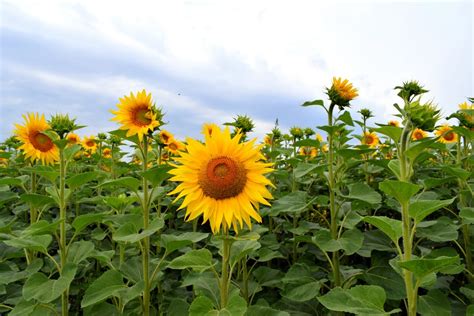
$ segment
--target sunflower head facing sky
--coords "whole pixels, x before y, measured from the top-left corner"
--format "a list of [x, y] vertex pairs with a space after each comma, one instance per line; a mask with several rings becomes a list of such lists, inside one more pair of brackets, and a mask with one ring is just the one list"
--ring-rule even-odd
[[267, 199], [273, 199], [266, 186], [272, 184], [264, 175], [272, 171], [271, 164], [263, 161], [265, 159], [260, 150], [263, 145], [255, 146], [255, 139], [247, 142], [240, 142], [243, 135], [239, 133], [232, 137], [228, 126], [223, 130], [217, 127], [212, 129], [212, 136], [206, 136], [205, 144], [191, 138], [187, 139], [186, 151], [180, 152], [180, 157], [176, 159], [180, 165], [172, 165], [176, 167], [169, 172], [174, 176], [170, 180], [181, 182], [174, 191], [168, 194], [178, 194], [176, 201], [183, 197], [185, 197], [179, 209], [186, 208], [186, 220], [190, 221], [203, 214], [203, 223], [209, 221], [213, 233], [218, 233], [222, 227], [225, 232], [232, 226], [236, 232], [243, 227], [244, 222], [251, 229], [251, 217], [258, 222], [262, 220], [258, 212], [259, 204], [270, 205]]
[[111, 119], [121, 124], [120, 130], [127, 130], [127, 138], [136, 134], [141, 142], [143, 136], [155, 130], [160, 124], [151, 99], [151, 93], [149, 94], [144, 90], [143, 90], [135, 95], [131, 92], [129, 96], [124, 96], [123, 98], [119, 98], [120, 103], [117, 104], [118, 110], [112, 110], [111, 112], [116, 116]]
[[97, 149], [97, 144], [96, 140], [94, 136], [90, 136], [88, 137], [84, 137], [82, 143], [83, 148], [88, 151], [92, 153], [95, 153]]
[[349, 106], [349, 102], [358, 96], [358, 90], [346, 79], [339, 78], [333, 77], [332, 84], [331, 88], [327, 88], [327, 94], [332, 103], [339, 106], [340, 109]]
[[374, 132], [365, 132], [362, 138], [362, 144], [369, 146], [371, 148], [372, 148], [376, 147], [379, 143], [379, 139], [376, 133]]
[[44, 164], [52, 164], [59, 160], [59, 152], [58, 148], [54, 143], [52, 139], [43, 132], [50, 130], [50, 126], [47, 122], [43, 114], [41, 116], [37, 113], [29, 113], [26, 115], [22, 115], [25, 121], [25, 125], [16, 124], [16, 131], [15, 129], [16, 138], [23, 143], [23, 144], [18, 148], [24, 152], [25, 156], [33, 161], [40, 160]]
[[449, 143], [456, 143], [458, 139], [458, 136], [449, 125], [443, 125], [436, 130], [435, 133], [439, 138], [438, 140], [439, 142], [448, 144]]

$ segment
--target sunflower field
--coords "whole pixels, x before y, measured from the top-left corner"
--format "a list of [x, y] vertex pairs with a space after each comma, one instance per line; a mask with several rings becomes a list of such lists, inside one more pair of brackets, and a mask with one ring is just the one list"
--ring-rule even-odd
[[110, 107], [110, 119], [117, 123], [117, 130], [84, 137], [75, 133], [83, 126], [69, 115], [57, 114], [47, 118], [42, 113], [27, 113], [15, 124], [14, 135], [0, 144], [0, 315], [336, 315], [474, 315], [474, 207], [472, 174], [474, 169], [474, 99], [470, 98], [446, 118], [434, 102], [425, 100], [426, 89], [415, 81], [405, 82], [393, 90], [401, 100], [392, 108], [397, 114], [392, 122], [374, 123], [371, 110], [351, 108], [350, 103], [359, 92], [348, 80], [334, 78], [330, 86], [315, 99], [301, 105], [328, 115], [326, 125], [311, 128], [297, 127], [282, 132], [277, 123], [262, 141], [250, 137], [255, 124], [249, 116], [240, 116], [222, 126], [211, 123], [203, 124], [201, 139], [177, 139], [165, 127], [163, 110], [155, 106], [152, 95], [144, 90], [119, 98], [118, 105]]

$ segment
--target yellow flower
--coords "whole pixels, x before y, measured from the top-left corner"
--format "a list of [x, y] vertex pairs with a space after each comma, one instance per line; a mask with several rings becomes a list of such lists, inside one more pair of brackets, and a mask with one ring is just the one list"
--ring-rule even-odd
[[427, 132], [422, 130], [418, 128], [416, 128], [413, 132], [411, 137], [413, 141], [414, 140], [420, 140], [425, 138], [428, 137], [428, 133]]
[[228, 126], [222, 132], [220, 128], [212, 129], [212, 137], [208, 137], [204, 144], [193, 139], [187, 138], [186, 152], [180, 152], [180, 157], [176, 159], [181, 165], [174, 165], [174, 169], [169, 172], [174, 175], [171, 180], [181, 182], [174, 191], [168, 194], [179, 194], [175, 201], [185, 196], [183, 203], [178, 209], [186, 208], [186, 219], [190, 221], [203, 214], [204, 222], [210, 221], [211, 230], [215, 233], [220, 231], [222, 225], [225, 232], [232, 226], [236, 232], [243, 227], [244, 221], [250, 229], [251, 225], [250, 217], [261, 223], [261, 218], [257, 211], [259, 203], [270, 206], [267, 200], [273, 198], [265, 186], [273, 184], [263, 175], [272, 171], [271, 164], [263, 162], [264, 158], [260, 151], [263, 145], [255, 146], [255, 140], [239, 143], [243, 134], [237, 134], [232, 138]]
[[398, 121], [394, 120], [390, 120], [388, 123], [389, 126], [399, 127], [400, 125], [400, 123]]
[[474, 104], [473, 102], [470, 106], [467, 102], [462, 102], [464, 103], [459, 104], [459, 109], [464, 110], [474, 110]]
[[[0, 166], [6, 166], [8, 163], [8, 159], [6, 158], [0, 157]], [[5, 151], [0, 149], [0, 153], [6, 152]]]
[[322, 151], [324, 152], [328, 152], [329, 148], [327, 144], [324, 144], [322, 147]]
[[458, 136], [452, 129], [449, 125], [445, 124], [437, 129], [434, 133], [439, 137], [438, 141], [442, 143], [453, 143], [457, 142], [458, 138]]
[[308, 157], [312, 158], [316, 157], [318, 152], [316, 148], [312, 147], [310, 147], [304, 146], [306, 147], [301, 147], [299, 151], [300, 155], [304, 156], [308, 156]]
[[151, 98], [151, 94], [147, 94], [145, 90], [140, 91], [142, 92], [138, 92], [136, 96], [132, 92], [129, 96], [125, 96], [119, 99], [121, 103], [117, 103], [118, 111], [110, 111], [117, 116], [111, 119], [118, 122], [123, 125], [119, 128], [123, 130], [128, 130], [126, 135], [127, 137], [137, 135], [140, 141], [143, 139], [143, 135], [148, 134], [149, 131], [153, 131], [160, 124], [155, 113], [154, 114]]
[[183, 143], [177, 140], [173, 139], [168, 143], [167, 148], [170, 152], [174, 154], [179, 154], [177, 153], [185, 148], [185, 147]]
[[214, 131], [218, 129], [219, 129], [218, 125], [211, 123], [207, 123], [205, 125], [204, 123], [202, 130], [202, 134], [205, 136], [206, 140], [208, 137], [212, 137]]
[[16, 138], [24, 144], [18, 148], [24, 152], [25, 156], [33, 161], [37, 160], [41, 160], [43, 164], [52, 164], [59, 160], [59, 150], [50, 137], [43, 133], [50, 129], [50, 125], [47, 123], [43, 114], [41, 116], [38, 114], [28, 113], [27, 116], [23, 115], [25, 121], [25, 125], [15, 124], [16, 128], [15, 133], [17, 136]]
[[82, 140], [82, 145], [84, 149], [91, 152], [91, 153], [95, 153], [97, 149], [97, 143], [94, 136], [90, 136], [88, 137], [84, 137], [83, 142]]
[[75, 145], [73, 144], [77, 144], [81, 142], [80, 140], [80, 136], [74, 133], [68, 133], [66, 137], [68, 144]]
[[319, 141], [319, 142], [323, 142], [323, 138], [321, 134], [317, 133], [315, 137], [315, 139]]
[[267, 145], [271, 146], [272, 144], [272, 138], [270, 136], [266, 135], [264, 139], [264, 144]]
[[341, 98], [345, 101], [347, 102], [352, 100], [358, 96], [358, 91], [357, 89], [353, 87], [352, 83], [351, 83], [346, 79], [339, 78], [333, 77], [332, 85], [331, 90], [333, 90], [337, 92], [340, 97]]
[[362, 144], [367, 145], [371, 148], [372, 148], [376, 147], [379, 143], [379, 139], [375, 132], [365, 132], [363, 137], [362, 140]]
[[165, 130], [161, 130], [159, 136], [162, 143], [166, 145], [170, 143], [171, 139], [172, 141], [174, 137], [173, 136], [171, 133]]
[[103, 157], [106, 158], [112, 158], [112, 152], [110, 148], [104, 148], [102, 152]]

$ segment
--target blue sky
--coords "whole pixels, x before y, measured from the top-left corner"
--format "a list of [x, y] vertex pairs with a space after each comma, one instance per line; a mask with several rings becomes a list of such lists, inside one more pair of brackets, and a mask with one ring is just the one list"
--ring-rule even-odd
[[157, 104], [163, 106], [169, 124], [166, 128], [180, 137], [191, 136], [198, 138], [203, 122], [229, 122], [238, 114], [248, 114], [256, 123], [255, 136], [261, 136], [272, 128], [277, 117], [283, 130], [293, 126], [314, 127], [325, 123], [322, 109], [299, 107], [304, 101], [324, 97], [323, 88], [329, 85], [333, 76], [348, 77], [359, 90], [360, 97], [353, 102], [352, 114], [365, 106], [376, 114], [376, 122], [385, 122], [393, 118], [393, 103], [398, 101], [392, 88], [406, 80], [417, 79], [430, 90], [426, 97], [437, 102], [447, 116], [468, 96], [473, 96], [473, 3], [469, 1], [344, 1], [88, 1], [50, 1], [0, 0], [0, 140], [10, 136], [15, 123], [22, 122], [21, 114], [33, 111], [47, 114], [66, 113], [77, 117], [78, 124], [87, 125], [79, 134], [86, 135], [117, 129], [116, 123], [109, 121], [120, 96], [145, 88], [152, 94]]

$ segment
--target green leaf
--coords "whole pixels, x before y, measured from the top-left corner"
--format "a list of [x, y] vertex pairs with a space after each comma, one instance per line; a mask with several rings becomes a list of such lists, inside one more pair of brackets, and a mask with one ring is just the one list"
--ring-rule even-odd
[[70, 146], [72, 145], [67, 146], [64, 150], [64, 156], [66, 161], [70, 161], [74, 156], [77, 153], [81, 150], [82, 146], [78, 144], [73, 144], [75, 145]]
[[296, 179], [299, 179], [316, 170], [316, 173], [322, 171], [325, 167], [325, 165], [314, 164], [310, 163], [299, 163], [293, 172]]
[[72, 262], [76, 264], [80, 263], [89, 257], [91, 257], [93, 253], [95, 247], [93, 242], [89, 241], [85, 241], [83, 240], [81, 241], [75, 242], [69, 246], [69, 249], [67, 253], [67, 260], [68, 262]]
[[29, 173], [34, 173], [47, 179], [52, 183], [55, 183], [56, 180], [59, 176], [59, 172], [57, 171], [53, 168], [48, 166], [37, 165], [33, 167], [26, 167], [21, 169], [22, 172]]
[[145, 172], [140, 172], [139, 174], [141, 175], [146, 179], [155, 187], [160, 186], [164, 180], [165, 180], [171, 177], [171, 174], [167, 173], [173, 168], [171, 166], [167, 165], [161, 165], [156, 167], [149, 169]]
[[212, 266], [212, 255], [210, 251], [206, 249], [201, 249], [197, 250], [192, 250], [174, 259], [168, 264], [168, 268], [175, 269], [191, 269], [198, 272], [202, 272], [208, 269]]
[[140, 185], [140, 181], [138, 179], [131, 177], [122, 177], [117, 179], [106, 181], [99, 185], [99, 186], [103, 186], [124, 187], [132, 191], [137, 192]]
[[37, 222], [32, 224], [24, 230], [21, 233], [22, 236], [31, 236], [40, 235], [51, 234], [57, 231], [57, 229], [60, 223], [60, 221], [52, 222], [54, 223], [49, 223], [45, 220], [41, 220]]
[[37, 305], [37, 303], [32, 300], [31, 301], [27, 301], [23, 299], [21, 299], [15, 306], [13, 310], [7, 315], [12, 316], [24, 316], [31, 315]]
[[411, 143], [411, 146], [407, 149], [405, 153], [408, 158], [413, 162], [417, 157], [420, 154], [427, 148], [431, 146], [434, 142], [435, 144], [435, 139], [431, 139], [427, 138], [428, 139], [421, 140], [415, 143]]
[[364, 149], [363, 149], [343, 148], [342, 149], [338, 149], [336, 152], [337, 155], [345, 159], [346, 160], [348, 160], [352, 158], [358, 158], [362, 155], [374, 152], [376, 150], [368, 148]]
[[417, 311], [420, 315], [433, 316], [448, 316], [452, 315], [451, 306], [450, 300], [448, 299], [447, 295], [443, 294], [440, 290], [430, 290], [428, 294], [418, 297]]
[[455, 240], [458, 238], [458, 231], [459, 225], [456, 224], [453, 219], [443, 216], [434, 221], [425, 221], [419, 224], [417, 230], [417, 236], [421, 238], [426, 238], [433, 241], [438, 242], [443, 242]]
[[133, 223], [127, 223], [123, 225], [114, 233], [113, 238], [116, 242], [117, 241], [132, 243], [138, 242], [144, 238], [152, 235], [164, 227], [164, 221], [161, 217], [153, 220], [150, 224], [148, 228], [144, 230], [135, 226]]
[[396, 143], [398, 143], [400, 139], [402, 132], [402, 128], [394, 126], [381, 126], [383, 127], [375, 128], [374, 128], [370, 130], [386, 136], [387, 136]]
[[90, 285], [85, 292], [84, 296], [81, 303], [82, 308], [98, 303], [112, 296], [118, 297], [119, 291], [126, 287], [123, 282], [122, 276], [119, 271], [113, 270], [109, 270], [104, 273], [97, 279], [93, 282]]
[[419, 185], [414, 184], [402, 181], [390, 180], [385, 180], [379, 184], [379, 187], [384, 193], [397, 199], [401, 205], [402, 204], [408, 202], [412, 196], [416, 194], [421, 188]]
[[[317, 298], [321, 304], [325, 306], [327, 309], [340, 312], [352, 313], [358, 315], [373, 315], [388, 314], [384, 309], [386, 297], [385, 291], [382, 287], [371, 285], [358, 285], [360, 286], [355, 286], [349, 289], [343, 289], [339, 287], [333, 289], [325, 295]], [[400, 310], [394, 310], [388, 313], [394, 313]]]
[[80, 215], [75, 218], [72, 224], [72, 226], [75, 230], [77, 235], [78, 234], [85, 228], [89, 225], [93, 223], [99, 223], [104, 219], [107, 214], [105, 213], [90, 213], [88, 214]]
[[165, 248], [168, 255], [177, 250], [182, 248], [186, 246], [200, 241], [208, 237], [208, 233], [191, 232], [187, 232], [179, 235], [175, 235], [161, 234], [160, 238], [161, 246]]
[[70, 189], [75, 189], [91, 181], [96, 180], [99, 178], [104, 176], [104, 174], [100, 172], [94, 171], [89, 171], [91, 172], [86, 172], [75, 175], [66, 179], [66, 183]]
[[316, 281], [296, 286], [293, 286], [285, 290], [282, 294], [285, 298], [289, 299], [296, 302], [303, 302], [308, 301], [314, 298], [319, 294], [319, 290], [321, 286], [320, 282]]
[[421, 221], [432, 213], [441, 208], [449, 205], [454, 202], [455, 198], [447, 200], [418, 200], [409, 204], [409, 216], [415, 219], [415, 221], [418, 225]]
[[49, 245], [52, 241], [52, 235], [40, 235], [38, 236], [30, 236], [14, 237], [9, 240], [4, 241], [5, 244], [16, 248], [33, 250], [34, 251], [38, 251], [43, 253], [47, 253], [47, 249]]
[[346, 255], [350, 255], [354, 253], [359, 250], [362, 246], [364, 240], [364, 236], [360, 231], [356, 229], [346, 230], [338, 240], [332, 239], [330, 232], [326, 230], [321, 230], [317, 232], [312, 238], [313, 243], [318, 246], [322, 250], [328, 252], [334, 252], [340, 250], [344, 250]]
[[445, 256], [441, 256], [433, 259], [428, 259], [422, 258], [418, 259], [414, 259], [406, 261], [401, 261], [397, 264], [401, 267], [410, 271], [414, 274], [417, 279], [421, 279], [431, 273], [435, 273], [439, 271], [448, 266], [453, 265], [459, 264], [459, 256], [449, 257]]
[[289, 316], [291, 315], [287, 312], [274, 309], [268, 306], [254, 305], [248, 307], [246, 315], [249, 316]]
[[38, 258], [36, 258], [27, 266], [25, 270], [17, 272], [9, 269], [7, 270], [1, 270], [0, 275], [0, 285], [4, 285], [9, 284], [16, 281], [28, 278], [31, 275], [39, 271], [43, 266], [43, 260]]
[[76, 273], [77, 265], [72, 263], [67, 263], [63, 268], [60, 277], [56, 280], [50, 279], [42, 273], [35, 273], [28, 279], [23, 287], [23, 299], [28, 300], [34, 299], [44, 303], [48, 303], [53, 301], [59, 297], [67, 289], [68, 289]]
[[254, 240], [237, 240], [232, 243], [229, 262], [232, 267], [236, 264], [243, 258], [248, 255], [256, 251], [261, 247], [260, 243]]
[[463, 223], [466, 224], [474, 224], [474, 208], [465, 207], [460, 210], [459, 216], [463, 219]]
[[282, 213], [285, 214], [299, 214], [306, 210], [308, 206], [306, 201], [307, 197], [307, 192], [303, 191], [295, 191], [284, 196], [274, 202], [269, 215], [272, 216], [277, 216]]
[[373, 263], [371, 268], [366, 270], [363, 277], [366, 282], [370, 285], [375, 285], [383, 287], [386, 292], [387, 298], [393, 300], [400, 300], [406, 298], [406, 293], [404, 281], [402, 277], [391, 267], [389, 265], [375, 266]]
[[294, 145], [296, 147], [319, 147], [321, 142], [315, 139], [307, 138], [295, 142]]
[[2, 185], [17, 186], [21, 186], [22, 184], [22, 183], [21, 179], [8, 177], [0, 179], [0, 186]]
[[398, 240], [402, 237], [402, 222], [399, 220], [392, 219], [385, 216], [371, 216], [367, 217], [364, 217], [363, 220], [368, 223], [376, 227], [386, 234], [395, 244], [398, 244]]
[[207, 314], [214, 310], [214, 305], [212, 301], [212, 300], [205, 296], [199, 296], [194, 299], [194, 300], [190, 306], [189, 311], [189, 316], [197, 316], [210, 315], [212, 314]]
[[381, 195], [366, 184], [364, 183], [356, 183], [348, 185], [349, 193], [348, 195], [341, 195], [344, 197], [348, 199], [353, 199], [362, 201], [368, 203], [372, 205], [381, 203]]
[[400, 165], [400, 161], [397, 159], [392, 159], [394, 160], [390, 160], [388, 164], [388, 167], [399, 180], [401, 177]]
[[31, 193], [25, 193], [27, 194], [23, 194], [20, 196], [20, 200], [29, 204], [31, 204], [31, 206], [35, 208], [39, 208], [48, 205], [46, 204], [50, 204], [54, 203], [54, 201], [51, 197], [43, 195]]
[[[48, 186], [50, 187], [46, 187], [45, 190], [55, 202], [58, 206], [61, 204], [60, 198], [60, 194], [57, 188], [53, 186]], [[69, 189], [64, 189], [64, 200], [67, 201], [71, 193], [71, 190]]]
[[304, 105], [304, 107], [317, 105], [318, 106], [323, 106], [324, 108], [324, 101], [320, 99], [316, 99], [318, 100], [308, 101], [304, 102], [302, 105], [303, 107]]
[[354, 126], [354, 123], [351, 116], [349, 111], [345, 111], [344, 113], [340, 115], [337, 119], [338, 120], [350, 126]]
[[138, 145], [140, 143], [139, 139], [137, 135], [135, 135], [128, 137], [126, 136], [127, 132], [127, 130], [117, 129], [119, 130], [109, 131], [109, 134], [111, 134], [119, 137], [125, 140], [127, 140], [134, 143]]

